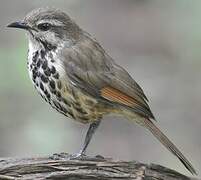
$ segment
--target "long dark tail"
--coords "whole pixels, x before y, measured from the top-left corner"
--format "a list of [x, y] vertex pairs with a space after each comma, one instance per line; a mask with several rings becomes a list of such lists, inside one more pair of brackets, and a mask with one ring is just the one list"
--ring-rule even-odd
[[177, 157], [179, 158], [179, 159], [183, 164], [191, 173], [196, 175], [197, 174], [195, 170], [191, 164], [185, 157], [171, 141], [166, 137], [154, 123], [149, 120], [145, 120], [144, 122], [144, 126], [148, 129], [149, 129], [152, 134], [162, 143], [165, 147]]

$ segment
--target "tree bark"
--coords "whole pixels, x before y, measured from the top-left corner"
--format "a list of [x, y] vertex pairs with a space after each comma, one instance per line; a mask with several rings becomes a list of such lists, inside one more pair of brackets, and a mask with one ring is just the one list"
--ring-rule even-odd
[[46, 157], [20, 158], [0, 158], [0, 179], [18, 179], [22, 180], [33, 179], [65, 179], [74, 180], [78, 179], [83, 180], [128, 180], [134, 179], [139, 180], [143, 179], [150, 180], [192, 180], [193, 178], [188, 177], [168, 168], [153, 164], [145, 164], [134, 161], [130, 161], [128, 162], [124, 161], [120, 161], [109, 159], [104, 158], [100, 156], [94, 157], [86, 157], [76, 160], [70, 160], [58, 158], [59, 159], [53, 159]]

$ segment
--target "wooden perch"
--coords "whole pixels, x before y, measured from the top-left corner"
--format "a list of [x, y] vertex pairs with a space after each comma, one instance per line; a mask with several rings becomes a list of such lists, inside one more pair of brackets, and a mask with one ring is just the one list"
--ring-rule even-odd
[[175, 171], [159, 165], [151, 164], [149, 165], [133, 161], [125, 162], [127, 161], [118, 161], [110, 159], [105, 159], [102, 157], [88, 157], [78, 160], [68, 160], [64, 159], [56, 160], [45, 157], [21, 158], [0, 158], [0, 179], [18, 179], [22, 180], [27, 179], [59, 179], [80, 180], [98, 180], [96, 179], [103, 180], [129, 180], [134, 179], [139, 180], [143, 179], [152, 180], [191, 180], [193, 179], [179, 173]]

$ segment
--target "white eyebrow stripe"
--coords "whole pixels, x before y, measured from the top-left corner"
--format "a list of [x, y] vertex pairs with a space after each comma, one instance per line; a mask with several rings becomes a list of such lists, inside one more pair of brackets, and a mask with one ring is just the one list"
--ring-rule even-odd
[[52, 25], [58, 26], [62, 26], [65, 25], [61, 22], [55, 19], [50, 19], [52, 20], [46, 19], [44, 20], [39, 20], [41, 21], [37, 22], [37, 26], [38, 25], [42, 23], [48, 23]]

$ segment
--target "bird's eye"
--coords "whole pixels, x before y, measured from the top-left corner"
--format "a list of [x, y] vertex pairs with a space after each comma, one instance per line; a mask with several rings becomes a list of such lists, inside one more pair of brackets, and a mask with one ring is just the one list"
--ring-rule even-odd
[[50, 29], [51, 28], [51, 24], [47, 23], [40, 23], [42, 24], [38, 24], [38, 26], [37, 26], [39, 30], [46, 31]]

